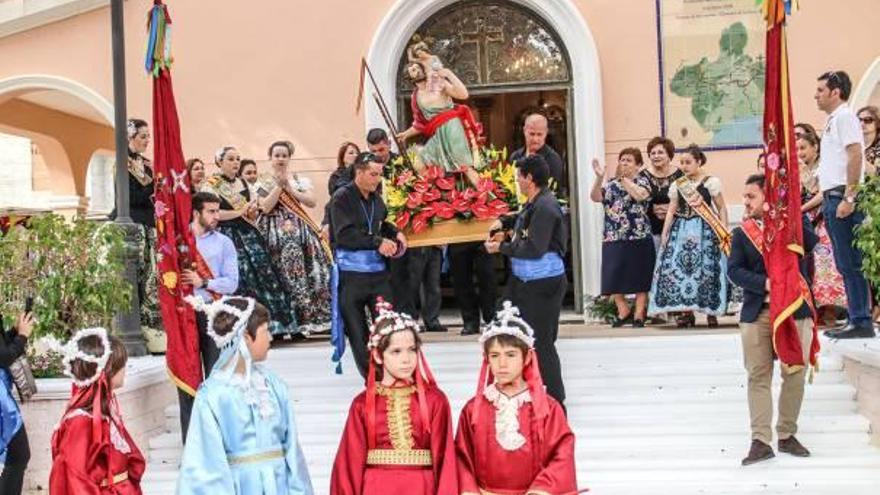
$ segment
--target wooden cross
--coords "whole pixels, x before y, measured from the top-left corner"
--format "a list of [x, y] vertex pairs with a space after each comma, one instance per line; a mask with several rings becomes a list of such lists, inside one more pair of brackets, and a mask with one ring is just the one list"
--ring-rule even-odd
[[496, 43], [504, 41], [503, 32], [500, 28], [487, 29], [484, 22], [481, 18], [478, 22], [477, 32], [461, 33], [462, 44], [474, 44], [477, 48], [477, 63], [480, 73], [480, 83], [488, 83], [488, 62], [489, 58], [488, 49], [489, 43], [495, 42]]

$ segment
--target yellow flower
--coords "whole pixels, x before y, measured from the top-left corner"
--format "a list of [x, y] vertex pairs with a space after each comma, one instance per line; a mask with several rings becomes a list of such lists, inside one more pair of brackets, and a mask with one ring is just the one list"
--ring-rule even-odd
[[387, 194], [387, 203], [390, 208], [398, 208], [403, 207], [406, 203], [407, 197], [403, 190], [399, 188], [392, 187], [388, 189]]

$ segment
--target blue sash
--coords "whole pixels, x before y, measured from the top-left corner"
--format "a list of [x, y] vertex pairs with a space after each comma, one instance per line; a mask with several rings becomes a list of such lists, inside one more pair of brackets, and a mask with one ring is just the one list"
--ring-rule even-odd
[[377, 250], [353, 250], [337, 249], [336, 254], [336, 261], [340, 271], [347, 272], [372, 273], [383, 272], [386, 268], [386, 264], [384, 259]]
[[332, 360], [335, 365], [335, 373], [342, 374], [341, 360], [345, 350], [345, 332], [344, 323], [339, 308], [339, 284], [340, 272], [377, 273], [387, 270], [384, 258], [375, 250], [354, 250], [336, 249], [333, 266], [331, 273], [331, 343], [334, 349]]
[[19, 430], [22, 426], [22, 418], [17, 403], [12, 395], [12, 379], [8, 372], [5, 368], [0, 368], [0, 464], [4, 463], [6, 457], [8, 444]]
[[565, 273], [564, 263], [561, 256], [555, 252], [549, 252], [537, 259], [530, 259], [511, 257], [511, 265], [513, 274], [522, 281], [526, 282], [559, 276]]

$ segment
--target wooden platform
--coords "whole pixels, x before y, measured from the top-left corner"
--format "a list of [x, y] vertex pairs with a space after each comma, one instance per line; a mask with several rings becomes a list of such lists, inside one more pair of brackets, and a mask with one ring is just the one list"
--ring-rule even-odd
[[449, 220], [437, 223], [426, 231], [416, 234], [405, 231], [409, 247], [419, 247], [479, 241], [483, 241], [487, 239], [490, 227], [497, 219], [475, 220], [467, 221]]

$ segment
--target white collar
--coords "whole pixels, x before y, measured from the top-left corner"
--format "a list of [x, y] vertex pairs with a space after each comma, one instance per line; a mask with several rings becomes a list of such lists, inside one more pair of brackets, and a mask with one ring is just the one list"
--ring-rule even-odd
[[525, 404], [531, 402], [531, 398], [528, 388], [512, 397], [505, 396], [494, 384], [485, 388], [483, 395], [496, 408], [495, 423], [496, 441], [504, 450], [515, 451], [524, 446], [528, 440], [519, 432], [520, 426], [518, 412], [520, 407]]

